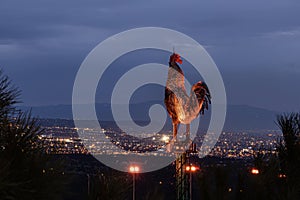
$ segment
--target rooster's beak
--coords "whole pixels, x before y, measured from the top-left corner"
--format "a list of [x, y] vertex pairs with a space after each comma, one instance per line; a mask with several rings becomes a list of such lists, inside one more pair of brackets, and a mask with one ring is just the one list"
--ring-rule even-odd
[[183, 59], [179, 58], [175, 61], [178, 62], [180, 64], [182, 64], [182, 60]]

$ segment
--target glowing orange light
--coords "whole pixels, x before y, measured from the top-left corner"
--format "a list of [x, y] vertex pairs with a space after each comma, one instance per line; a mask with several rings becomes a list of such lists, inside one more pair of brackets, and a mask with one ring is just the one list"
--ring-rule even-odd
[[251, 173], [256, 175], [259, 174], [259, 170], [255, 168], [252, 168]]
[[191, 171], [193, 171], [193, 172], [197, 170], [198, 169], [194, 166], [191, 166]]
[[140, 170], [139, 166], [130, 166], [129, 168], [129, 172], [132, 173], [138, 173]]
[[190, 171], [190, 166], [186, 166], [186, 171]]
[[188, 165], [187, 167], [186, 165], [186, 169], [185, 167], [186, 171], [190, 172], [194, 172], [198, 170], [200, 168], [192, 165]]
[[134, 167], [130, 167], [129, 170], [130, 168], [130, 172], [134, 172]]
[[139, 167], [135, 166], [134, 168], [135, 172], [139, 172]]
[[277, 177], [282, 178], [286, 178], [286, 175], [284, 174], [279, 174], [279, 176]]

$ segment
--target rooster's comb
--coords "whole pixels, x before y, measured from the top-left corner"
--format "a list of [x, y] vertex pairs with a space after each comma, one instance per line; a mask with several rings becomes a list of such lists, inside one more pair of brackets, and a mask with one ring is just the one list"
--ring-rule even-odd
[[182, 64], [182, 62], [181, 58], [179, 54], [173, 53], [170, 57], [170, 62], [173, 63], [171, 62], [176, 62]]

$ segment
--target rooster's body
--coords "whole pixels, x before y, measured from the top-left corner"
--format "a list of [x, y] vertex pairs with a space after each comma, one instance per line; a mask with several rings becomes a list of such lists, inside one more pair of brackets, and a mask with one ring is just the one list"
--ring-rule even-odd
[[168, 112], [172, 120], [173, 128], [173, 139], [177, 140], [176, 139], [178, 126], [179, 123], [186, 124], [186, 130], [187, 138], [189, 138], [190, 130], [190, 123], [201, 113], [203, 114], [205, 109], [208, 109], [208, 104], [210, 104], [210, 94], [208, 88], [205, 83], [200, 81], [193, 85], [190, 92], [190, 96], [188, 96], [185, 88], [184, 81], [184, 76], [183, 72], [177, 63], [177, 62], [182, 63], [179, 55], [175, 53], [171, 55], [169, 63], [168, 77], [165, 90], [165, 97], [164, 101]]

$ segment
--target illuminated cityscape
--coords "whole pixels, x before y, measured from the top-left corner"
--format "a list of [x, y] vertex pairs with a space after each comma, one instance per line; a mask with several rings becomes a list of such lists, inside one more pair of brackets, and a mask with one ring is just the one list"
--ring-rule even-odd
[[[116, 129], [109, 128], [100, 130], [88, 128], [80, 130], [75, 128], [62, 126], [63, 127], [55, 126], [53, 127], [42, 127], [45, 129], [45, 133], [39, 137], [42, 141], [47, 153], [52, 154], [87, 154], [91, 152], [94, 154], [113, 154], [117, 153], [116, 148], [122, 149], [125, 155], [127, 151], [131, 151], [140, 153], [155, 152], [154, 156], [164, 156], [165, 147], [171, 138], [171, 134], [149, 134], [148, 138], [146, 132], [142, 135], [146, 138], [139, 139], [125, 133], [116, 131]], [[265, 153], [275, 153], [275, 147], [281, 136], [279, 132], [275, 130], [269, 130], [262, 133], [244, 132], [222, 132], [217, 143], [208, 155], [213, 156], [227, 158], [252, 158], [255, 152], [258, 151]], [[203, 137], [197, 137], [194, 140], [197, 146], [201, 145]], [[77, 131], [86, 136], [83, 138], [79, 138]]]

